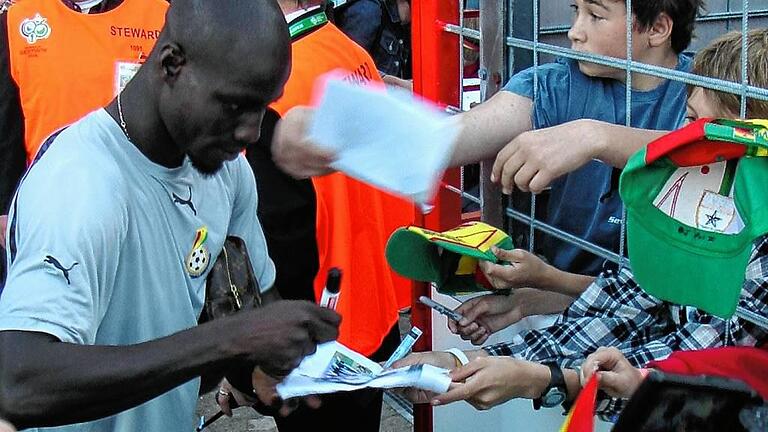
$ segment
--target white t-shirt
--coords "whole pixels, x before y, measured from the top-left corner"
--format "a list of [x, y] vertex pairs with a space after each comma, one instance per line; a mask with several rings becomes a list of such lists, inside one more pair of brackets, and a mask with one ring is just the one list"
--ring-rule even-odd
[[[96, 345], [129, 345], [156, 339], [195, 326], [204, 302], [206, 276], [227, 235], [235, 235], [246, 241], [256, 275], [263, 290], [274, 284], [275, 268], [268, 256], [263, 232], [256, 218], [257, 196], [254, 176], [242, 155], [211, 176], [203, 176], [186, 159], [181, 167], [169, 169], [151, 162], [129, 141], [106, 111], [99, 109], [62, 131], [23, 179], [9, 215], [9, 272], [6, 286], [0, 294], [0, 330], [22, 330], [48, 333], [65, 342]], [[70, 431], [192, 431], [199, 384], [195, 379], [137, 407], [108, 418], [84, 424], [56, 429]]]

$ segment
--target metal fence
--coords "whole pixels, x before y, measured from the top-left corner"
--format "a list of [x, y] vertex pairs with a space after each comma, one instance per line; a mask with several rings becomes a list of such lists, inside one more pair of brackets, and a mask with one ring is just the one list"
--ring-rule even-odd
[[[744, 118], [747, 98], [768, 100], [768, 90], [750, 85], [747, 80], [746, 37], [742, 37], [741, 82], [724, 81], [639, 62], [632, 58], [632, 0], [626, 0], [627, 18], [627, 36], [626, 59], [579, 52], [571, 49], [565, 36], [570, 26], [570, 12], [567, 2], [531, 0], [479, 0], [479, 29], [467, 28], [464, 16], [476, 16], [459, 2], [459, 24], [443, 23], [443, 31], [457, 35], [461, 47], [467, 39], [480, 44], [480, 99], [485, 100], [497, 92], [513, 73], [529, 67], [535, 68], [558, 57], [590, 62], [622, 69], [626, 72], [626, 126], [632, 125], [632, 73], [640, 73], [738, 95], [741, 101], [740, 114]], [[445, 186], [451, 192], [459, 194], [466, 202], [477, 203], [481, 209], [482, 218], [492, 224], [506, 228], [526, 226], [528, 250], [534, 250], [536, 238], [551, 236], [624, 267], [629, 266], [624, 249], [625, 223], [626, 217], [622, 217], [621, 237], [618, 251], [608, 250], [548, 224], [537, 218], [537, 195], [524, 198], [528, 203], [526, 210], [507, 204], [521, 199], [503, 199], [497, 187], [489, 182], [490, 162], [480, 163], [478, 191], [469, 191], [466, 169], [462, 169], [459, 186]], [[705, 45], [713, 38], [727, 31], [739, 29], [745, 36], [750, 28], [763, 27], [768, 23], [768, 0], [718, 0], [708, 2], [706, 12], [697, 20], [696, 37], [689, 48], [694, 52]], [[737, 316], [768, 328], [768, 319], [739, 308]], [[534, 71], [534, 100], [538, 89], [538, 74]], [[463, 94], [463, 72], [459, 71], [459, 92]]]

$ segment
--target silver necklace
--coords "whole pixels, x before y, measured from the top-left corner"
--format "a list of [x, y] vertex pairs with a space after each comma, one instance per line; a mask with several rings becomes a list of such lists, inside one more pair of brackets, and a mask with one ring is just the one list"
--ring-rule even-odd
[[120, 126], [126, 137], [130, 142], [131, 140], [130, 136], [128, 133], [122, 110], [121, 101], [121, 92], [117, 94], [117, 106]]

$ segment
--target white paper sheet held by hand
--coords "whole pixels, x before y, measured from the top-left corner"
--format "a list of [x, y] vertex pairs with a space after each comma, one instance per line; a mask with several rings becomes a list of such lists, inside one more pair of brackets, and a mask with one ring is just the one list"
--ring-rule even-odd
[[447, 391], [451, 381], [447, 370], [428, 365], [418, 365], [396, 369], [384, 370], [378, 364], [334, 341], [318, 345], [316, 353], [308, 357], [277, 386], [277, 391], [281, 398], [285, 399], [313, 394], [322, 394], [340, 391], [347, 391], [370, 387], [379, 388], [414, 387], [438, 393]]
[[392, 193], [403, 196], [419, 204], [428, 203], [436, 192], [438, 183], [449, 161], [459, 130], [458, 122], [427, 103], [417, 99], [410, 93], [396, 89], [381, 90], [353, 85], [339, 79], [331, 78], [326, 80], [326, 87], [311, 124], [309, 138], [321, 146], [335, 150], [339, 158], [332, 167], [350, 176]]

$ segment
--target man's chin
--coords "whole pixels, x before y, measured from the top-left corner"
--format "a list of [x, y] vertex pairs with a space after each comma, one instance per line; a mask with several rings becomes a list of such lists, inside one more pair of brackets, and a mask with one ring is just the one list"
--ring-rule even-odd
[[217, 173], [223, 166], [224, 161], [216, 161], [208, 159], [201, 159], [191, 155], [189, 155], [190, 160], [194, 168], [199, 172], [205, 176], [211, 176]]

